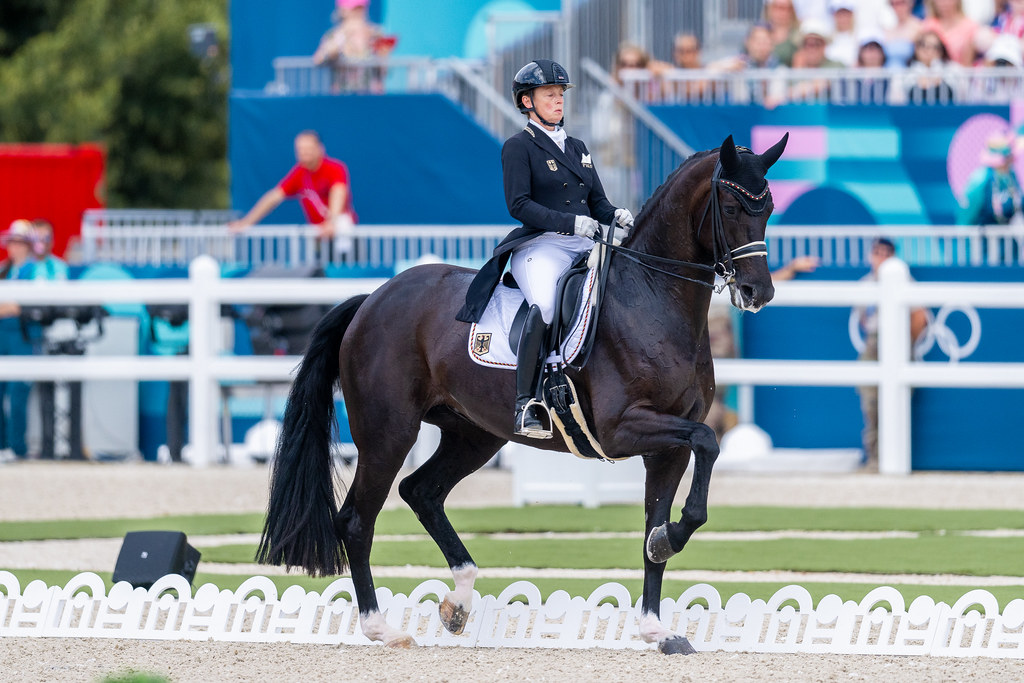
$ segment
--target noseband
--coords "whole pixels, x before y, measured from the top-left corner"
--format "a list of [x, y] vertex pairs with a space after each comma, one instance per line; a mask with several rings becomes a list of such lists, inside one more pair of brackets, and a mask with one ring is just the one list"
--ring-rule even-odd
[[[764, 210], [754, 208], [753, 202], [761, 203], [769, 192], [767, 185], [760, 194], [754, 195], [738, 184], [721, 178], [722, 164], [717, 160], [711, 179], [711, 193], [697, 228], [698, 236], [710, 212], [712, 219], [714, 265], [710, 265], [657, 256], [612, 244], [614, 225], [610, 226], [608, 241], [595, 237], [595, 241], [621, 254], [645, 268], [673, 277], [708, 287], [719, 293], [735, 281], [734, 261], [746, 258], [761, 256], [767, 257], [767, 246], [765, 241], [754, 241], [733, 249], [729, 248], [725, 235], [718, 190], [721, 186], [739, 197], [747, 212], [755, 216]], [[677, 267], [687, 267], [718, 275], [723, 279], [721, 284], [688, 277], [656, 267], [644, 260]]]

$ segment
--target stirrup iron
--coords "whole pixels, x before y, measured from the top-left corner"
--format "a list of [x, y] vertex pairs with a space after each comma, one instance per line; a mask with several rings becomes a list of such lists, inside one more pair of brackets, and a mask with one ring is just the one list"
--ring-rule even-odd
[[534, 416], [540, 425], [539, 427], [526, 424], [527, 417], [532, 409], [538, 408], [542, 411], [544, 415], [550, 419], [547, 409], [544, 403], [536, 398], [532, 398], [518, 411], [516, 416], [517, 420], [515, 431], [515, 435], [538, 439], [548, 439], [553, 438], [553, 431], [544, 427], [539, 417], [535, 414]]

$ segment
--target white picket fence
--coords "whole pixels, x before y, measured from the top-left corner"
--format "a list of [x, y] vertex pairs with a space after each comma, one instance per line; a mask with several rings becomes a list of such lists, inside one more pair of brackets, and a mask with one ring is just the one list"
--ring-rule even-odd
[[[694, 584], [677, 598], [662, 599], [661, 621], [671, 630], [686, 635], [697, 651], [906, 655], [1024, 659], [1024, 599], [1014, 599], [1001, 610], [994, 596], [986, 590], [970, 590], [951, 606], [922, 595], [907, 606], [901, 594], [892, 587], [876, 587], [858, 603], [828, 594], [815, 606], [807, 589], [794, 585], [783, 587], [765, 602], [738, 592], [723, 605], [719, 592], [708, 584]], [[233, 592], [207, 583], [196, 590], [180, 575], [166, 575], [147, 590], [120, 581], [107, 593], [102, 579], [94, 573], [80, 573], [62, 587], [35, 580], [22, 589], [16, 576], [0, 570], [0, 637], [108, 638], [244, 642], [276, 642], [371, 645], [360, 629], [351, 578], [337, 579], [321, 593], [293, 585], [280, 594], [269, 577], [251, 577]], [[440, 622], [437, 606], [450, 589], [443, 581], [429, 579], [404, 596], [378, 587], [377, 598], [388, 625], [411, 633], [419, 645], [478, 647], [654, 649], [639, 637], [640, 605], [621, 584], [605, 583], [585, 598], [557, 590], [544, 601], [538, 588], [527, 580], [513, 583], [497, 596], [474, 594], [472, 610], [463, 634], [451, 635]]]
[[[217, 262], [205, 255], [192, 261], [189, 279], [49, 282], [0, 282], [0, 298], [30, 304], [188, 303], [190, 330], [189, 355], [173, 357], [96, 357], [44, 356], [0, 358], [0, 378], [15, 380], [94, 380], [117, 379], [189, 381], [191, 445], [194, 463], [211, 463], [219, 448], [215, 417], [221, 382], [231, 380], [289, 380], [299, 357], [234, 357], [224, 355], [218, 335], [222, 303], [334, 303], [377, 288], [385, 280], [323, 279], [221, 279]], [[878, 305], [880, 326], [878, 362], [782, 360], [720, 359], [714, 364], [718, 383], [745, 386], [879, 386], [879, 461], [882, 474], [907, 474], [911, 469], [910, 395], [912, 387], [1024, 388], [1024, 364], [985, 362], [946, 363], [910, 361], [909, 310], [917, 306], [956, 306], [1007, 309], [1024, 309], [1024, 283], [920, 283], [910, 280], [905, 263], [891, 258], [881, 269], [879, 282], [779, 282], [773, 306], [841, 307]]]

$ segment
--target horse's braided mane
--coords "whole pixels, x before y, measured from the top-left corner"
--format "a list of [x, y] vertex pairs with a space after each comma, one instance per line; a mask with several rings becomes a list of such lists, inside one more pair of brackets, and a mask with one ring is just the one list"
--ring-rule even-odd
[[647, 213], [660, 203], [662, 196], [672, 184], [678, 174], [700, 160], [717, 151], [717, 148], [710, 150], [700, 151], [693, 154], [683, 161], [676, 169], [672, 171], [661, 185], [657, 188], [643, 205], [637, 217], [637, 221], [646, 216]]

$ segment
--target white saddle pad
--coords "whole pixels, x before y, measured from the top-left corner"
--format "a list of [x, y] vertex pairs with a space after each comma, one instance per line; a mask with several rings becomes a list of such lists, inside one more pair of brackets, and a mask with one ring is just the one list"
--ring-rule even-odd
[[[522, 292], [499, 283], [496, 288], [479, 322], [471, 324], [468, 342], [468, 350], [471, 357], [476, 363], [488, 367], [515, 369], [517, 362], [516, 355], [509, 343], [508, 337], [514, 318], [524, 299]], [[571, 362], [579, 354], [589, 326], [593, 317], [592, 312], [597, 274], [595, 268], [590, 268], [580, 294], [580, 301], [587, 304], [578, 307], [580, 312], [572, 324], [570, 333], [560, 348], [560, 353], [552, 353], [546, 362]]]

